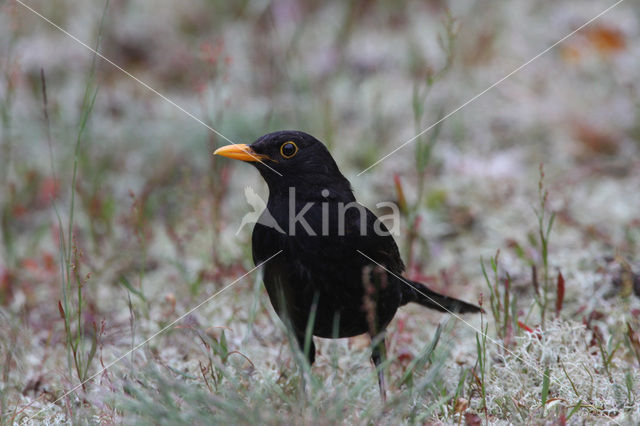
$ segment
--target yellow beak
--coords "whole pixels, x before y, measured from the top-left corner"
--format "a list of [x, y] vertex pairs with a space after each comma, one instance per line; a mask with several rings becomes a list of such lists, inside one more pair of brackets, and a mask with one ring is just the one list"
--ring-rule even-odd
[[269, 157], [263, 154], [259, 154], [252, 150], [250, 146], [245, 144], [233, 144], [218, 148], [213, 154], [244, 161], [253, 162], [260, 162], [264, 159], [268, 159]]

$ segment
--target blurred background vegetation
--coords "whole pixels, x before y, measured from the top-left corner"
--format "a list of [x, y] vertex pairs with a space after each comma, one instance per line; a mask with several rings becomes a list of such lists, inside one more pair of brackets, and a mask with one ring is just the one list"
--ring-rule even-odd
[[[635, 0], [626, 0], [445, 120], [438, 121], [612, 5], [614, 1], [351, 1], [167, 1], [113, 0], [105, 2], [0, 1], [0, 406], [2, 423], [26, 420], [147, 423], [210, 422], [276, 423], [523, 422], [609, 421], [622, 424], [639, 422], [640, 304], [640, 196], [640, 8]], [[243, 215], [250, 211], [243, 194], [248, 185], [266, 199], [267, 189], [254, 169], [210, 155], [220, 144], [251, 141], [265, 133], [282, 129], [303, 129], [326, 143], [364, 205], [396, 201], [404, 214], [399, 240], [409, 275], [454, 296], [483, 302], [488, 315], [460, 321], [418, 308], [402, 308], [390, 328], [390, 402], [379, 401], [366, 338], [319, 342], [320, 356], [312, 371], [294, 354], [254, 272], [104, 372], [100, 370], [251, 269], [250, 226], [236, 233]], [[371, 169], [366, 168], [429, 127], [426, 132]], [[97, 50], [125, 72], [93, 54], [77, 40]], [[75, 40], [37, 15], [35, 11], [74, 36]], [[68, 391], [98, 372], [98, 376], [67, 395]]]

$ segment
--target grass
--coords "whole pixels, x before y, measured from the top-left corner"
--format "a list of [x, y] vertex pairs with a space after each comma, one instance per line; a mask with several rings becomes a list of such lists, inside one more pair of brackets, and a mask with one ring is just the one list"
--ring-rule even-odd
[[[62, 301], [58, 301], [58, 307], [61, 318], [64, 322], [67, 351], [67, 360], [69, 371], [75, 373], [85, 392], [87, 390], [86, 385], [97, 351], [99, 334], [97, 323], [93, 321], [93, 333], [85, 329], [85, 319], [83, 312], [85, 302], [84, 297], [87, 284], [91, 277], [90, 272], [83, 276], [82, 268], [83, 264], [83, 254], [77, 243], [74, 223], [76, 188], [80, 155], [89, 119], [93, 110], [98, 92], [98, 88], [95, 82], [95, 76], [97, 56], [94, 56], [86, 81], [74, 153], [73, 168], [71, 180], [71, 192], [69, 206], [67, 234], [63, 231], [62, 221], [56, 207], [52, 206], [56, 213], [59, 228], [60, 256], [60, 265], [62, 280]], [[109, 2], [106, 1], [97, 35], [96, 50], [100, 48], [100, 41], [105, 18]], [[44, 109], [46, 113], [47, 107], [44, 72], [41, 70]], [[50, 132], [48, 114], [45, 114], [48, 136]], [[52, 161], [51, 175], [55, 176], [55, 168]], [[53, 158], [53, 152], [50, 150], [50, 157]], [[75, 299], [72, 297], [75, 286]], [[49, 147], [51, 141], [48, 137]]]
[[260, 6], [253, 2], [148, 5], [142, 2], [71, 5], [60, 2], [32, 6], [235, 142], [247, 142], [271, 130], [298, 127], [326, 141], [361, 202], [371, 207], [381, 200], [396, 200], [403, 217], [399, 239], [410, 278], [471, 302], [481, 301], [487, 314], [456, 319], [413, 306], [401, 309], [389, 330], [385, 368], [389, 401], [381, 403], [368, 339], [315, 340], [319, 356], [311, 368], [271, 309], [258, 273], [251, 274], [132, 353], [128, 352], [252, 268], [249, 226], [236, 236], [241, 217], [248, 211], [242, 195], [246, 186], [265, 196], [265, 186], [253, 170], [211, 157], [212, 150], [226, 142], [78, 46], [16, 3], [0, 2], [0, 230], [0, 423], [252, 423], [392, 424], [401, 423], [637, 423], [640, 389], [639, 206], [637, 198], [639, 101], [633, 84], [637, 74], [635, 16], [625, 3], [364, 174], [356, 174], [609, 5], [598, 1], [585, 8], [563, 3], [530, 8], [522, 4], [456, 4], [376, 1], [360, 3], [280, 2]]

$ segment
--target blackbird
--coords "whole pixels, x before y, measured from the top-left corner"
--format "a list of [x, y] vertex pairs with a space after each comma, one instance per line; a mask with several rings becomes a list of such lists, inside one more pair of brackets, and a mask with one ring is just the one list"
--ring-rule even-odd
[[[252, 236], [252, 252], [255, 265], [269, 259], [263, 266], [263, 280], [271, 302], [280, 319], [290, 326], [301, 348], [305, 348], [305, 337], [309, 329], [313, 335], [324, 338], [342, 338], [368, 333], [374, 343], [371, 357], [377, 369], [381, 395], [385, 399], [384, 375], [381, 366], [385, 355], [384, 332], [399, 307], [412, 302], [443, 312], [481, 312], [480, 307], [434, 292], [424, 285], [400, 276], [405, 268], [393, 236], [376, 215], [356, 201], [349, 181], [344, 177], [324, 144], [309, 134], [298, 131], [279, 131], [262, 136], [250, 145], [238, 144], [224, 146], [216, 150], [214, 154], [248, 162], [255, 166], [268, 185], [269, 196], [266, 208], [255, 225]], [[307, 341], [307, 355], [310, 365], [315, 361], [315, 347], [310, 337]]]

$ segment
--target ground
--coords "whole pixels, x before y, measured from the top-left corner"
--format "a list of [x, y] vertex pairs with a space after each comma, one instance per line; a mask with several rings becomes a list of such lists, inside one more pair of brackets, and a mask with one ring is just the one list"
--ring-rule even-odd
[[[640, 7], [637, 1], [416, 1], [296, 2], [291, 0], [222, 2], [123, 1], [97, 2], [10, 0], [0, 2], [0, 422], [9, 423], [252, 423], [388, 424], [407, 423], [590, 423], [637, 424], [640, 420], [640, 118]], [[267, 197], [267, 189], [255, 169], [211, 154], [215, 148], [231, 142], [250, 142], [269, 130], [302, 129], [325, 142], [363, 205], [392, 201], [401, 208], [398, 243], [410, 277], [455, 297], [483, 305], [485, 315], [448, 316], [416, 306], [402, 307], [389, 328], [388, 401], [381, 402], [367, 338], [317, 340], [318, 361], [309, 369], [273, 311], [250, 256], [251, 225], [240, 228], [243, 215], [252, 211], [244, 193]]]

